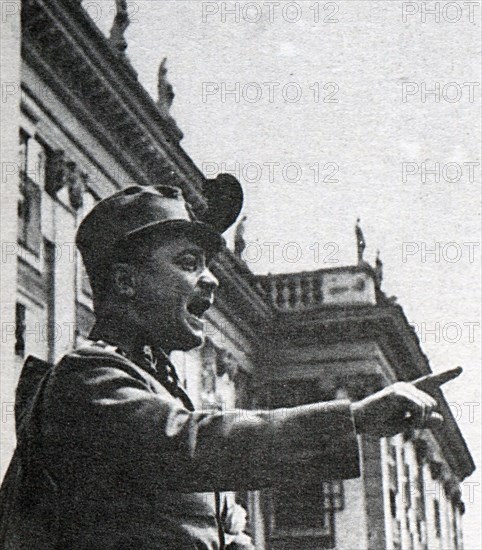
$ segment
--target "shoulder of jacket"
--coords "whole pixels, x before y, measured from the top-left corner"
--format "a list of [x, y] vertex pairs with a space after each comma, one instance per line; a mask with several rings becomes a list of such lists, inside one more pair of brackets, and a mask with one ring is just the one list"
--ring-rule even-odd
[[57, 369], [68, 369], [73, 367], [84, 368], [103, 366], [119, 369], [130, 375], [145, 381], [150, 380], [151, 375], [139, 366], [118, 352], [114, 346], [101, 346], [94, 343], [83, 346], [64, 355], [57, 365]]

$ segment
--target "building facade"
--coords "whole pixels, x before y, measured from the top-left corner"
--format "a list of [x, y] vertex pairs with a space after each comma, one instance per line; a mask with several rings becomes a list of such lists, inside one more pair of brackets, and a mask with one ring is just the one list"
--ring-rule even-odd
[[[98, 200], [127, 185], [152, 183], [167, 176], [180, 187], [197, 212], [207, 207], [203, 195], [204, 176], [181, 147], [182, 133], [168, 113], [173, 96], [163, 61], [159, 73], [159, 97], [157, 103], [143, 90], [125, 54], [124, 32], [128, 22], [126, 4], [121, 0], [109, 39], [100, 32], [78, 0], [23, 0], [21, 12], [11, 14], [12, 28], [21, 33], [22, 50], [17, 52], [20, 88], [11, 88], [8, 113], [5, 157], [10, 166], [2, 179], [2, 203], [11, 205], [2, 229], [2, 366], [2, 475], [15, 445], [13, 407], [16, 384], [25, 358], [31, 354], [52, 363], [86, 339], [93, 321], [92, 294], [74, 241], [77, 226]], [[206, 409], [265, 408], [294, 406], [342, 397], [358, 399], [397, 380], [410, 380], [430, 372], [429, 364], [400, 306], [382, 294], [380, 269], [362, 262], [363, 249], [357, 266], [283, 275], [254, 276], [239, 256], [226, 250], [212, 268], [221, 283], [215, 307], [208, 312], [205, 345], [188, 353], [174, 353], [172, 358], [196, 407]], [[315, 549], [462, 550], [462, 508], [460, 484], [475, 467], [446, 401], [439, 394], [446, 425], [438, 431], [421, 430], [384, 440], [360, 436], [362, 477], [348, 481], [312, 479], [307, 471], [304, 482], [236, 495], [236, 499], [248, 510], [250, 534], [259, 550]]]

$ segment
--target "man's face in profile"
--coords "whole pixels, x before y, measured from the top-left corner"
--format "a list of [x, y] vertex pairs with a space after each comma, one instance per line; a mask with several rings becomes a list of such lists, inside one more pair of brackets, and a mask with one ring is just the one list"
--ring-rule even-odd
[[149, 339], [149, 343], [163, 346], [170, 350], [181, 350], [186, 351], [202, 344], [204, 337], [204, 322], [201, 317], [213, 302], [215, 289], [218, 285], [218, 281], [206, 266], [206, 255], [204, 249], [186, 236], [173, 236], [164, 243], [157, 245], [148, 258], [137, 268], [135, 296], [135, 305], [142, 327]]

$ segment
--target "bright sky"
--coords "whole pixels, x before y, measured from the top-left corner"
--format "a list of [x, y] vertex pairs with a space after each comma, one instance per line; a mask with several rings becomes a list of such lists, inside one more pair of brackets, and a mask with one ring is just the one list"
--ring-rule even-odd
[[[250, 268], [257, 273], [293, 271], [351, 264], [357, 261], [353, 226], [359, 216], [367, 243], [365, 258], [373, 263], [378, 248], [384, 263], [384, 291], [397, 297], [411, 323], [417, 324], [423, 347], [434, 371], [462, 364], [465, 373], [444, 390], [477, 464], [481, 465], [480, 220], [480, 2], [439, 2], [439, 12], [422, 14], [422, 4], [433, 10], [437, 3], [361, 0], [278, 2], [199, 2], [191, 0], [129, 1], [132, 22], [127, 32], [129, 57], [147, 91], [156, 96], [157, 67], [164, 56], [168, 58], [168, 78], [177, 94], [171, 111], [184, 134], [183, 147], [208, 177], [222, 171], [236, 171], [245, 189]], [[465, 550], [480, 550], [481, 479], [479, 470], [461, 487], [468, 510], [465, 519]], [[110, 27], [113, 1], [82, 2], [104, 31]], [[440, 174], [438, 183], [431, 172], [438, 162]], [[267, 243], [280, 242], [270, 257]], [[240, 15], [222, 10], [222, 4]]]

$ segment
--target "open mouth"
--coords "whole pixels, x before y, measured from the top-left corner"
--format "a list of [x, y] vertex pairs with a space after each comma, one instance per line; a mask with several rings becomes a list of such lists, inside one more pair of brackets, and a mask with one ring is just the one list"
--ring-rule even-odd
[[211, 305], [211, 301], [207, 298], [201, 297], [196, 295], [189, 303], [186, 308], [189, 314], [190, 314], [199, 320], [201, 320], [204, 313], [208, 310]]

